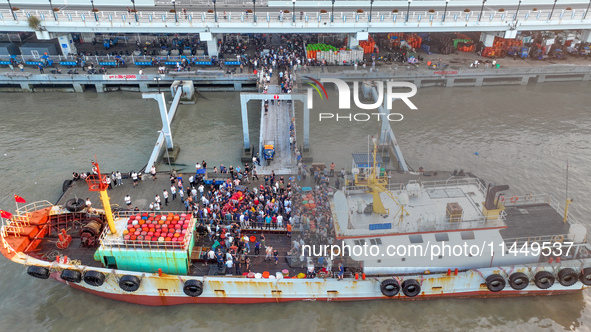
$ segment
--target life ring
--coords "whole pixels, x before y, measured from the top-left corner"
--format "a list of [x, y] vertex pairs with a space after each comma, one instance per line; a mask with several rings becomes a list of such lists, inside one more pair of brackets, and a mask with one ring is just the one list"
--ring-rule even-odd
[[36, 278], [43, 279], [48, 279], [50, 274], [50, 270], [44, 267], [32, 265], [33, 266], [29, 266], [27, 270], [27, 274]]
[[519, 199], [518, 196], [514, 196], [510, 199], [511, 203], [516, 203], [518, 200]]
[[561, 244], [564, 240], [564, 235], [556, 235], [554, 238], [554, 242], [561, 242]]
[[103, 273], [97, 271], [89, 270], [84, 273], [83, 281], [89, 285], [98, 287], [102, 285], [103, 284], [106, 277]]
[[64, 269], [60, 275], [60, 278], [64, 280], [69, 282], [80, 283], [82, 279], [82, 275], [80, 271], [76, 270], [68, 269]]
[[183, 290], [185, 294], [192, 297], [196, 297], [200, 296], [203, 292], [203, 284], [201, 281], [192, 279], [193, 280], [188, 280], [184, 283]]
[[86, 207], [86, 204], [84, 200], [80, 198], [79, 199], [73, 198], [69, 200], [68, 200], [65, 205], [66, 209], [71, 212], [78, 212], [82, 210]]
[[506, 281], [505, 280], [501, 275], [497, 274], [492, 274], [486, 278], [486, 285], [488, 289], [492, 292], [498, 292], [504, 289], [506, 285]]
[[553, 274], [547, 271], [539, 271], [534, 277], [534, 282], [538, 288], [542, 289], [546, 289], [551, 287], [554, 283], [555, 282], [555, 278]]
[[391, 297], [395, 296], [399, 293], [400, 289], [400, 285], [398, 281], [394, 279], [386, 279], [381, 282], [381, 283], [380, 287], [381, 291], [384, 296]]
[[501, 195], [500, 197], [499, 195], [499, 201], [502, 203], [506, 202], [505, 201], [505, 197]]
[[578, 255], [578, 257], [583, 258], [587, 258], [589, 256], [589, 252], [585, 247], [581, 247], [579, 250]]
[[591, 267], [589, 267], [583, 269], [580, 274], [579, 279], [583, 284], [588, 286], [591, 285]]
[[135, 276], [129, 275], [124, 275], [124, 276], [120, 278], [119, 283], [120, 288], [125, 291], [129, 292], [133, 292], [139, 289], [141, 282], [139, 278]]
[[421, 287], [419, 282], [417, 280], [413, 279], [409, 279], [402, 282], [402, 290], [404, 294], [408, 297], [414, 297], [418, 295], [421, 291]]
[[561, 285], [567, 287], [574, 285], [578, 280], [578, 274], [571, 268], [567, 268], [560, 270], [558, 273], [558, 280]]
[[519, 272], [515, 273], [513, 273], [509, 278], [509, 283], [510, 287], [516, 290], [521, 290], [527, 287], [528, 286], [530, 281], [526, 274]]

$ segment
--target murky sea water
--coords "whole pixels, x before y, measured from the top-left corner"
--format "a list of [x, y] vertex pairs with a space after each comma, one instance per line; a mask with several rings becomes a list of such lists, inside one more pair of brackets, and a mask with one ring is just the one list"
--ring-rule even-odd
[[[147, 307], [112, 301], [75, 290], [51, 280], [38, 280], [28, 276], [23, 267], [0, 257], [0, 331], [120, 331], [239, 330], [410, 331], [414, 330], [487, 331], [591, 330], [591, 291], [563, 296], [496, 299], [448, 299], [410, 302], [378, 301], [347, 303], [300, 303], [252, 305], [191, 305], [171, 307]], [[411, 111], [395, 104], [406, 119], [392, 126], [408, 164], [416, 169], [421, 166], [428, 170], [465, 169], [487, 180], [510, 185], [509, 194], [550, 193], [563, 202], [565, 195], [565, 166], [569, 160], [569, 196], [576, 199], [571, 211], [586, 227], [591, 228], [591, 170], [591, 101], [588, 84], [564, 83], [522, 87], [442, 88], [421, 89], [413, 99], [419, 110]], [[79, 94], [0, 94], [0, 209], [14, 210], [13, 193], [32, 201], [45, 199], [55, 203], [61, 193], [62, 182], [74, 171], [87, 171], [95, 153], [103, 170], [136, 171], [145, 165], [161, 125], [156, 103], [135, 93]], [[173, 138], [181, 148], [176, 168], [192, 171], [196, 161], [207, 160], [209, 165], [239, 163], [242, 140], [239, 94], [233, 93], [205, 93], [196, 105], [181, 107], [173, 124]], [[376, 122], [354, 123], [346, 121], [318, 122], [317, 111], [313, 110], [310, 124], [312, 153], [315, 160], [350, 168], [352, 152], [367, 152], [367, 135], [377, 135], [381, 127]], [[252, 102], [249, 106], [250, 137], [253, 144], [258, 143], [259, 107]], [[333, 91], [325, 105], [315, 100], [325, 110], [337, 109]], [[302, 115], [298, 113], [298, 136], [302, 133]]]

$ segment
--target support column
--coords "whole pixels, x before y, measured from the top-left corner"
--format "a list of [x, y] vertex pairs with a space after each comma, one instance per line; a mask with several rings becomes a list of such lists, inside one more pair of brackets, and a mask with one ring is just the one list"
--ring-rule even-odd
[[84, 43], [92, 43], [92, 41], [95, 37], [95, 33], [81, 33], [81, 42]]
[[104, 84], [100, 83], [95, 83], [95, 87], [97, 92], [100, 93], [106, 92], [105, 91]]
[[234, 86], [235, 91], [241, 91], [242, 89], [242, 83], [236, 82], [235, 81]]
[[453, 78], [447, 78], [446, 85], [446, 87], [453, 87], [454, 85], [454, 83], [455, 79]]
[[75, 92], [79, 93], [84, 92], [85, 88], [82, 84], [73, 84], [73, 88]]
[[140, 83], [139, 86], [139, 90], [144, 93], [149, 92], [148, 84], [146, 83]]
[[247, 103], [248, 101], [247, 96], [241, 94], [240, 98], [241, 106], [242, 123], [243, 127], [244, 145], [244, 149], [245, 151], [250, 149], [249, 134], [248, 120], [247, 113]]
[[33, 91], [30, 84], [26, 83], [21, 83], [20, 85], [23, 90], [23, 91], [28, 92], [33, 92]]
[[584, 42], [590, 43], [591, 41], [591, 30], [583, 30], [581, 34], [581, 41]]
[[64, 56], [68, 56], [70, 54], [74, 54], [74, 55], [78, 53], [73, 41], [72, 35], [69, 33], [58, 37], [58, 39], [62, 53]]
[[480, 78], [476, 78], [475, 85], [477, 87], [481, 87], [483, 84], [483, 79], [485, 78], [481, 77], [478, 77]]
[[154, 99], [158, 102], [162, 123], [163, 123], [162, 132], [165, 138], [168, 150], [173, 148], [173, 143], [170, 126], [170, 121], [166, 104], [165, 100], [164, 93], [155, 94], [145, 95], [142, 97], [150, 97]]
[[483, 42], [484, 46], [487, 47], [492, 47], [494, 43], [494, 38], [496, 37], [496, 33], [482, 32], [480, 37], [480, 41]]
[[203, 32], [199, 33], [201, 39], [199, 40], [207, 42], [207, 46], [208, 54], [211, 57], [216, 56], [216, 58], [219, 54], [218, 51], [218, 40], [217, 36], [216, 36], [210, 32]]
[[355, 47], [359, 46], [359, 41], [357, 38], [357, 33], [353, 33], [355, 34], [348, 34], [348, 39], [347, 46], [351, 49], [355, 48]]
[[303, 122], [303, 151], [301, 152], [307, 152], [310, 150], [309, 139], [310, 113], [308, 105], [308, 98], [304, 97], [303, 99], [302, 97], [304, 111]]

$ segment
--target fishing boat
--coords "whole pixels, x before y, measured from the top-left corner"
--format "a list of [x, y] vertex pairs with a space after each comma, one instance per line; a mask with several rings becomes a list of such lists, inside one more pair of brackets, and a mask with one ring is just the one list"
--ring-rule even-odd
[[[194, 303], [249, 303], [303, 301], [408, 300], [448, 297], [496, 297], [526, 295], [550, 295], [577, 292], [591, 286], [591, 260], [586, 228], [567, 213], [570, 199], [563, 208], [551, 195], [539, 194], [504, 197], [509, 186], [488, 184], [468, 172], [412, 172], [383, 174], [375, 140], [373, 153], [354, 155], [353, 173], [342, 178], [343, 188], [299, 187], [296, 182], [292, 188], [293, 211], [307, 217], [293, 221], [291, 239], [286, 229], [268, 230], [254, 223], [240, 230], [253, 242], [264, 232], [269, 243], [282, 252], [276, 264], [265, 262], [260, 271], [234, 275], [227, 268], [208, 264], [205, 255], [212, 246], [213, 239], [222, 239], [229, 234], [227, 224], [211, 236], [203, 232], [205, 220], [199, 220], [188, 212], [112, 211], [107, 192], [106, 175], [101, 175], [98, 163], [94, 164], [97, 172], [85, 178], [88, 190], [100, 193], [103, 209], [86, 208], [84, 200], [74, 198], [59, 206], [46, 201], [32, 203], [19, 207], [14, 214], [2, 210], [1, 252], [8, 259], [23, 266], [30, 276], [40, 279], [54, 279], [79, 290], [115, 300], [146, 305], [172, 305]], [[331, 211], [327, 221], [330, 232], [306, 243], [297, 234], [318, 234], [314, 216], [321, 203]], [[243, 198], [237, 189], [227, 204], [239, 202]], [[248, 255], [262, 261], [263, 255]]]

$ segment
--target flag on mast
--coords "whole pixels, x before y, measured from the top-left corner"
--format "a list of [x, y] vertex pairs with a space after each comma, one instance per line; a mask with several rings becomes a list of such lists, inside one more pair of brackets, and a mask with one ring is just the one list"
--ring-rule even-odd
[[15, 201], [18, 203], [26, 203], [26, 200], [23, 198], [17, 195], [14, 195]]
[[12, 217], [12, 214], [6, 211], [0, 210], [0, 215], [3, 219], [4, 218], [8, 219]]

